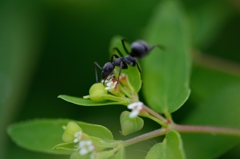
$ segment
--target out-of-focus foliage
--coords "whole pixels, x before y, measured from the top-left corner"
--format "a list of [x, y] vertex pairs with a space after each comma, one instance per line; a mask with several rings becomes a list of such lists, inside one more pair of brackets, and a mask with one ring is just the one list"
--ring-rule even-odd
[[[115, 137], [123, 139], [118, 132], [120, 129], [119, 116], [124, 107], [113, 106], [99, 107], [80, 107], [69, 104], [56, 98], [60, 94], [67, 94], [75, 96], [85, 96], [89, 88], [95, 80], [93, 61], [97, 61], [101, 66], [109, 60], [109, 51], [108, 47], [111, 37], [117, 34], [123, 35], [130, 41], [141, 38], [143, 31], [156, 8], [157, 0], [145, 1], [113, 1], [109, 0], [101, 1], [89, 1], [85, 0], [79, 1], [44, 1], [10, 0], [0, 2], [0, 119], [0, 158], [12, 159], [25, 158], [43, 159], [48, 158], [69, 158], [69, 156], [59, 156], [34, 153], [18, 147], [10, 141], [6, 134], [6, 126], [13, 122], [36, 118], [70, 118], [103, 125], [111, 129]], [[228, 1], [208, 0], [195, 1], [187, 0], [180, 1], [189, 19], [189, 26], [192, 37], [193, 50], [197, 49], [224, 59], [240, 63], [240, 47], [239, 43], [240, 31], [240, 2], [233, 0]], [[222, 75], [222, 71], [204, 69], [196, 65], [192, 72], [191, 86], [192, 92], [189, 102], [176, 113], [176, 122], [184, 120], [187, 124], [189, 114], [196, 114], [195, 125], [198, 117], [204, 110], [198, 106], [207, 105], [216, 115], [224, 111], [216, 105], [208, 105], [206, 100], [213, 100], [224, 95], [224, 88], [227, 94], [232, 88], [235, 93], [239, 91], [234, 88], [235, 83], [239, 84], [239, 71], [229, 74]], [[147, 149], [155, 144], [154, 140], [152, 144], [147, 141], [127, 149], [127, 157], [132, 158], [143, 158], [146, 154]], [[235, 148], [230, 152], [221, 158], [240, 158], [239, 149]], [[144, 129], [140, 133], [146, 132], [157, 127], [152, 122], [146, 121]], [[219, 66], [226, 66], [228, 70], [232, 70], [232, 66], [221, 62]], [[206, 119], [210, 118], [213, 114], [206, 114]], [[234, 101], [231, 101], [234, 106], [240, 105]], [[224, 115], [228, 116], [231, 111], [226, 111]], [[171, 43], [179, 43], [174, 39]], [[240, 113], [234, 110], [236, 114]]]

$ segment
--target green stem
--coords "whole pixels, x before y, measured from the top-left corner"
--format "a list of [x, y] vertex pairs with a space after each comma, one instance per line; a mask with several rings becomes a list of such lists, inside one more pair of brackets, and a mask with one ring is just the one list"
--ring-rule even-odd
[[172, 122], [173, 122], [172, 117], [170, 113], [164, 113], [164, 114], [166, 118], [167, 119], [171, 121]]
[[209, 134], [214, 134], [225, 135], [236, 136], [240, 136], [240, 131], [239, 129], [225, 128], [209, 126], [202, 126], [186, 125], [180, 125], [174, 124], [172, 127], [172, 128], [181, 133], [192, 133]]
[[145, 105], [143, 105], [143, 108], [149, 113], [164, 123], [166, 123], [163, 125], [166, 125], [167, 121], [165, 118], [150, 108]]
[[155, 116], [147, 115], [149, 116], [145, 115], [147, 116], [143, 116], [146, 117], [156, 122], [161, 125], [161, 126], [166, 128], [167, 126], [167, 124], [157, 118], [153, 117]]
[[214, 134], [225, 135], [236, 136], [240, 136], [240, 131], [239, 129], [225, 128], [209, 126], [201, 126], [183, 125], [171, 124], [169, 129], [162, 128], [136, 137], [125, 141], [123, 141], [125, 147], [132, 145], [139, 142], [143, 141], [160, 136], [164, 135], [168, 133], [170, 129], [173, 129], [181, 133], [189, 133], [208, 134]]
[[169, 129], [165, 129], [161, 128], [162, 129], [158, 129], [154, 131], [144, 134], [128, 140], [123, 141], [125, 147], [132, 145], [139, 142], [147, 140], [153, 138], [167, 134], [168, 130]]
[[103, 94], [105, 95], [101, 95], [100, 97], [105, 99], [108, 100], [117, 101], [125, 103], [126, 102], [127, 103], [126, 99], [121, 97], [118, 97], [113, 95], [107, 94]]

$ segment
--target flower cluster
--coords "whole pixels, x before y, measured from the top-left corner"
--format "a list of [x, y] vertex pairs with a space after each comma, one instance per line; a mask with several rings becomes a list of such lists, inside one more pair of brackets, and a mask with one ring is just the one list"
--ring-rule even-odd
[[[122, 141], [116, 141], [112, 139], [106, 141], [98, 137], [94, 136], [89, 136], [88, 134], [84, 133], [80, 126], [75, 122], [71, 121], [69, 122], [68, 122], [66, 126], [63, 126], [64, 132], [62, 136], [64, 143], [61, 143], [57, 145], [52, 149], [57, 150], [70, 150], [74, 152], [71, 154], [71, 158], [81, 158], [100, 159], [110, 158], [115, 155], [116, 155], [117, 152], [124, 148]], [[108, 136], [111, 138], [113, 137]]]
[[94, 151], [95, 148], [92, 141], [90, 140], [84, 140], [86, 141], [81, 141], [79, 142], [79, 146], [80, 152], [79, 150], [80, 155], [84, 155]]
[[94, 151], [95, 149], [95, 147], [92, 141], [88, 135], [82, 132], [81, 128], [74, 122], [70, 122], [66, 125], [68, 126], [63, 126], [64, 130], [65, 130], [63, 135], [62, 137], [64, 142], [68, 142], [66, 143], [72, 142], [76, 144], [77, 144], [77, 150], [78, 150], [80, 155], [85, 155]]
[[127, 75], [123, 74], [120, 75], [119, 78], [114, 76], [114, 74], [113, 74], [109, 76], [108, 75], [107, 79], [102, 80], [102, 83], [96, 83], [92, 85], [89, 91], [89, 95], [85, 96], [82, 97], [85, 99], [89, 99], [89, 97], [92, 101], [99, 102], [103, 102], [107, 100], [121, 102], [121, 104], [126, 105], [126, 106], [130, 103], [132, 103], [138, 101], [138, 96], [136, 91], [135, 91], [128, 78]]
[[117, 85], [117, 81], [116, 81], [112, 79], [112, 80], [107, 82], [106, 85], [105, 90], [109, 90], [108, 91], [115, 89]]

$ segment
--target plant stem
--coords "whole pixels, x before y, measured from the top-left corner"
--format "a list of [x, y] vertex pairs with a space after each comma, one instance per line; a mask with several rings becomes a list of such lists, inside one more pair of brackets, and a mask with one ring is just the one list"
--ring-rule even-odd
[[161, 125], [161, 126], [166, 128], [168, 126], [167, 123], [164, 122], [153, 116], [149, 115], [148, 116], [144, 116], [156, 122]]
[[171, 121], [172, 122], [173, 122], [172, 117], [170, 113], [166, 113], [164, 114], [166, 118], [166, 119]]
[[240, 65], [231, 61], [230, 61], [216, 57], [202, 53], [198, 50], [194, 50], [193, 53], [193, 60], [195, 64], [205, 67], [210, 68], [223, 72], [230, 74], [231, 74], [239, 76], [240, 74]]
[[129, 146], [136, 143], [146, 140], [156, 137], [167, 134], [168, 130], [169, 129], [160, 128], [162, 129], [158, 129], [148, 133], [144, 134], [128, 140], [126, 140], [123, 142], [125, 147]]
[[145, 105], [143, 105], [143, 108], [149, 113], [158, 119], [165, 123], [167, 123], [167, 120], [162, 116], [150, 108]]
[[186, 125], [182, 125], [174, 124], [172, 128], [181, 133], [192, 133], [209, 134], [214, 134], [225, 135], [236, 136], [240, 136], [240, 131], [239, 129], [225, 128], [209, 126], [200, 126]]
[[172, 123], [172, 124], [168, 125], [170, 126], [169, 129], [162, 128], [136, 137], [125, 141], [123, 141], [125, 147], [132, 145], [139, 142], [143, 141], [160, 136], [167, 134], [171, 129], [178, 131], [180, 133], [190, 133], [195, 134], [193, 133], [204, 134], [214, 134], [223, 135], [236, 136], [240, 136], [240, 131], [239, 129], [225, 128], [209, 126], [203, 126], [185, 125], [180, 125]]

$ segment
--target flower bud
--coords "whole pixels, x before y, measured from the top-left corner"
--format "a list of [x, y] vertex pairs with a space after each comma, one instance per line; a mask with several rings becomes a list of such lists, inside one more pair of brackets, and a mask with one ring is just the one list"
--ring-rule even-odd
[[120, 79], [119, 78], [120, 83], [124, 86], [125, 89], [130, 91], [133, 92], [134, 92], [134, 89], [129, 80], [128, 76], [124, 74], [121, 74]]
[[82, 131], [82, 130], [79, 126], [79, 125], [74, 122], [68, 122], [68, 123], [63, 134], [62, 139], [64, 142], [70, 142], [74, 141], [75, 136], [73, 135], [77, 132]]
[[102, 102], [106, 100], [107, 99], [101, 98], [101, 95], [106, 94], [108, 94], [107, 90], [105, 90], [105, 86], [101, 83], [96, 83], [92, 85], [89, 91], [89, 96], [91, 100], [98, 102]]

